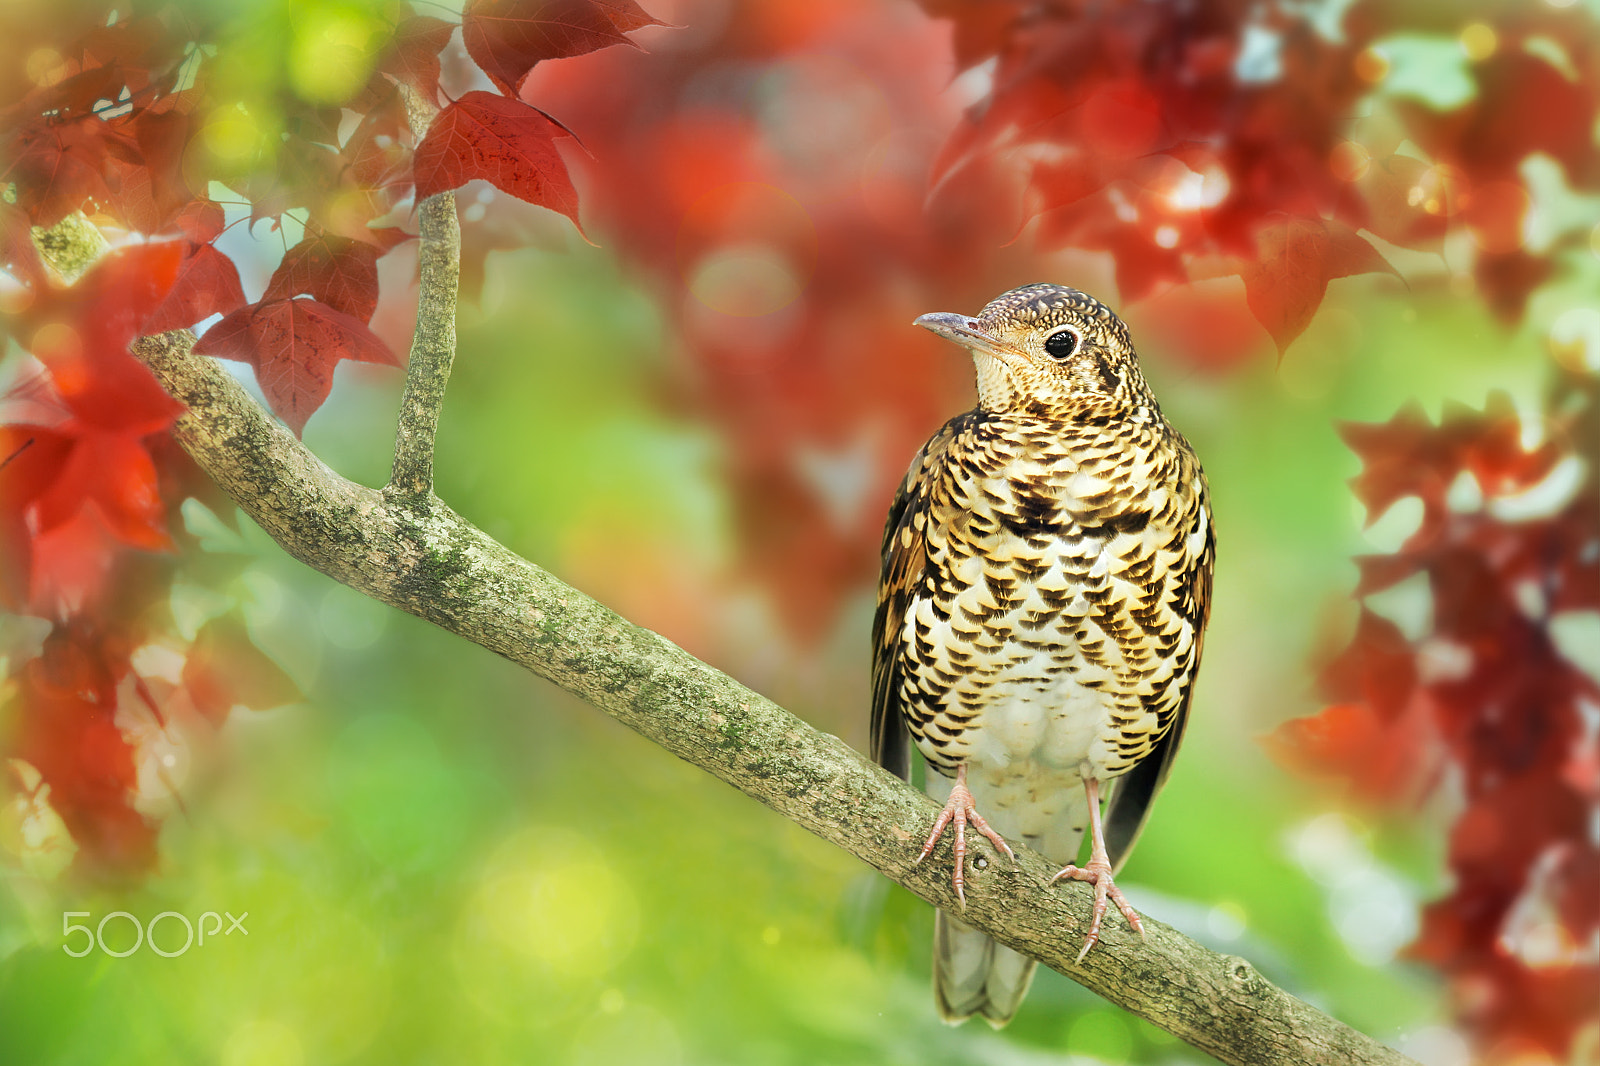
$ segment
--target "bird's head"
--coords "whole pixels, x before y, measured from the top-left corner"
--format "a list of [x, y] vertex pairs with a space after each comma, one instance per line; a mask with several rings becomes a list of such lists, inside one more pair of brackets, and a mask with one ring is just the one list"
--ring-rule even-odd
[[917, 318], [914, 323], [972, 350], [977, 374], [980, 407], [992, 411], [1019, 411], [1045, 417], [1069, 418], [1074, 412], [1104, 404], [1155, 407], [1155, 401], [1142, 376], [1126, 325], [1110, 309], [1085, 293], [1066, 286], [1042, 283], [1016, 288], [995, 298], [974, 318], [952, 313], [930, 313]]

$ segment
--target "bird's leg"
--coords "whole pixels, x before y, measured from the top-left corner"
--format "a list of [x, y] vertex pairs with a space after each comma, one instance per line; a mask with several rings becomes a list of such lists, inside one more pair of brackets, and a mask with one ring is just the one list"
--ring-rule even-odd
[[1007, 843], [976, 811], [974, 799], [965, 782], [968, 765], [964, 762], [958, 766], [956, 780], [944, 808], [935, 823], [925, 845], [915, 861], [918, 865], [930, 854], [947, 826], [953, 822], [955, 829], [953, 885], [958, 898], [964, 908], [964, 896], [966, 843], [965, 830], [968, 822], [1016, 863], [1015, 855]]
[[1095, 777], [1087, 775], [1084, 779], [1088, 802], [1091, 834], [1091, 852], [1089, 861], [1084, 868], [1069, 864], [1052, 878], [1051, 885], [1064, 877], [1091, 883], [1095, 886], [1095, 900], [1090, 931], [1076, 960], [1079, 964], [1099, 939], [1102, 920], [1108, 908], [1108, 898], [1114, 901], [1131, 926], [1144, 937], [1144, 928], [1140, 917], [1113, 882], [1112, 870], [1104, 840], [1099, 798], [1099, 783]]

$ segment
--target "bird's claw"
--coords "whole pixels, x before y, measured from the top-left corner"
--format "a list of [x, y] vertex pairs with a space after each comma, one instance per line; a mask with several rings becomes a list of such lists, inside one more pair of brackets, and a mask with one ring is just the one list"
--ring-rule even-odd
[[1015, 854], [1005, 840], [977, 812], [973, 798], [963, 779], [958, 778], [945, 805], [915, 863], [919, 864], [931, 853], [947, 826], [954, 822], [955, 829], [953, 886], [963, 909], [965, 902], [964, 897], [966, 845], [966, 827], [969, 823], [1000, 851], [1016, 862]]
[[1115, 885], [1109, 863], [1092, 860], [1084, 868], [1069, 864], [1051, 879], [1051, 885], [1064, 878], [1088, 882], [1095, 886], [1095, 899], [1090, 929], [1076, 962], [1081, 963], [1095, 943], [1099, 942], [1102, 920], [1108, 909], [1108, 901], [1113, 899], [1132, 928], [1144, 939], [1145, 933], [1141, 918], [1129, 903], [1119, 888]]

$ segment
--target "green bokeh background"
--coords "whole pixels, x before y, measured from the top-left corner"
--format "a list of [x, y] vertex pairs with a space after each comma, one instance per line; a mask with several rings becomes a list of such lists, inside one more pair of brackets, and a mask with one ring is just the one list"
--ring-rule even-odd
[[[215, 735], [195, 736], [183, 811], [167, 810], [158, 874], [136, 889], [84, 893], [0, 864], [0, 1063], [69, 1064], [570, 1063], [574, 1064], [1203, 1062], [1208, 1060], [1051, 972], [1041, 972], [1017, 1021], [1002, 1033], [938, 1023], [927, 987], [932, 911], [851, 858], [489, 652], [369, 601], [295, 564], [245, 520], [237, 533], [191, 506], [189, 526], [219, 549], [249, 553], [249, 566], [226, 582], [179, 589], [179, 616], [201, 618], [216, 597], [239, 597], [255, 636], [304, 687], [306, 702], [268, 712], [237, 711]], [[1445, 1063], [1454, 1048], [1438, 980], [1397, 957], [1424, 901], [1441, 893], [1444, 811], [1332, 814], [1332, 795], [1271, 763], [1258, 738], [1282, 721], [1317, 709], [1309, 665], [1349, 633], [1355, 553], [1395, 548], [1408, 526], [1399, 512], [1369, 530], [1345, 483], [1359, 465], [1335, 433], [1338, 420], [1381, 421], [1415, 398], [1435, 417], [1447, 398], [1480, 407], [1488, 390], [1505, 388], [1528, 413], [1540, 405], [1550, 323], [1600, 292], [1600, 260], [1583, 249], [1514, 330], [1493, 322], [1477, 300], [1365, 278], [1334, 282], [1320, 316], [1280, 365], [1264, 355], [1223, 378], [1200, 375], [1147, 348], [1145, 366], [1169, 416], [1196, 445], [1212, 482], [1219, 539], [1215, 611], [1187, 745], [1123, 882], [1134, 904], [1216, 948], [1249, 957], [1272, 979], [1369, 1033]], [[793, 646], [757, 587], [737, 577], [718, 437], [665, 410], [658, 397], [678, 355], [668, 320], [608, 251], [571, 240], [566, 250], [496, 253], [482, 307], [462, 309], [460, 356], [439, 434], [438, 491], [452, 506], [518, 551], [772, 696], [812, 723], [864, 748], [871, 589], [857, 589], [834, 632], [815, 648]], [[338, 471], [371, 484], [386, 477], [399, 376], [348, 365], [305, 440]], [[127, 912], [145, 921], [167, 911], [248, 913], [247, 933], [217, 936], [179, 956], [69, 957], [62, 949], [63, 911]], [[1399, 594], [1384, 609], [1414, 619], [1420, 599]], [[132, 942], [127, 921], [105, 926], [111, 947]], [[182, 938], [174, 921], [159, 931], [168, 949]]]

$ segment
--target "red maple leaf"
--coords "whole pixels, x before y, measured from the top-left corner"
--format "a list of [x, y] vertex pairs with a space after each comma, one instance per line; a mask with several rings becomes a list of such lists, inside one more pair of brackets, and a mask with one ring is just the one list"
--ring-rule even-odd
[[411, 131], [401, 95], [390, 86], [388, 92], [378, 94], [360, 122], [341, 147], [340, 154], [351, 176], [363, 185], [375, 189], [393, 189], [411, 184], [410, 153], [405, 142]]
[[412, 16], [399, 22], [389, 43], [377, 62], [377, 69], [393, 76], [421, 92], [430, 102], [436, 99], [441, 68], [438, 54], [448, 42], [454, 29], [453, 24], [428, 16]]
[[114, 156], [126, 164], [139, 165], [140, 157], [136, 143], [119, 125], [91, 115], [64, 122], [42, 116], [21, 127], [0, 146], [0, 156], [10, 161], [0, 177], [15, 184], [17, 201], [37, 226], [50, 227], [91, 199], [108, 203], [114, 198], [108, 181], [109, 159]]
[[30, 350], [45, 364], [65, 405], [79, 421], [102, 430], [142, 435], [165, 428], [183, 410], [127, 350], [151, 308], [159, 305], [174, 284], [182, 257], [181, 241], [131, 246], [110, 252], [72, 288], [50, 290], [26, 316]]
[[920, 0], [920, 6], [932, 17], [954, 19], [953, 49], [957, 72], [964, 71], [996, 53], [1002, 46], [1012, 23], [1026, 6], [1021, 0], [994, 0], [981, 4], [966, 3], [962, 0]]
[[140, 435], [101, 431], [70, 422], [60, 429], [68, 446], [49, 489], [38, 497], [35, 511], [39, 532], [46, 532], [77, 516], [90, 503], [97, 507], [110, 532], [124, 543], [155, 552], [171, 548], [155, 467]]
[[1547, 256], [1532, 254], [1521, 248], [1502, 253], [1481, 252], [1474, 266], [1474, 279], [1491, 311], [1503, 321], [1509, 324], [1520, 320], [1531, 293], [1555, 273], [1555, 262]]
[[1364, 703], [1375, 711], [1380, 725], [1396, 720], [1414, 694], [1417, 678], [1413, 650], [1399, 629], [1391, 622], [1363, 607], [1349, 646], [1320, 672], [1320, 683], [1325, 695], [1334, 700]]
[[618, 31], [627, 32], [649, 26], [664, 26], [668, 25], [645, 12], [634, 0], [591, 0], [595, 5], [604, 11]]
[[208, 243], [192, 246], [189, 256], [183, 262], [171, 290], [143, 325], [142, 332], [151, 334], [189, 327], [215, 314], [227, 314], [246, 303], [236, 267], [230, 259]]
[[121, 168], [141, 166], [140, 149], [134, 134], [135, 116], [125, 114], [106, 119], [94, 111], [95, 107], [108, 105], [122, 96], [127, 81], [118, 62], [90, 66], [53, 85], [35, 89], [0, 115], [0, 157], [8, 160], [2, 178], [15, 183], [16, 201], [27, 210], [36, 225], [49, 226], [91, 198], [105, 205], [122, 183], [117, 175]]
[[[1450, 834], [1451, 892], [1425, 909], [1420, 936], [1407, 952], [1442, 969], [1454, 988], [1461, 1018], [1486, 1049], [1519, 1041], [1562, 1059], [1591, 1015], [1600, 969], [1580, 954], [1554, 964], [1529, 959], [1518, 914], [1553, 913], [1558, 934], [1576, 945], [1591, 944], [1600, 915], [1595, 885], [1600, 856], [1590, 831], [1595, 796], [1594, 747], [1583, 717], [1600, 690], [1555, 644], [1552, 621], [1559, 611], [1600, 599], [1591, 548], [1600, 529], [1600, 494], [1590, 467], [1565, 498], [1551, 498], [1548, 513], [1510, 518], [1496, 513], [1496, 501], [1515, 498], [1582, 453], [1596, 426], [1596, 379], [1584, 373], [1564, 380], [1547, 403], [1546, 442], [1531, 451], [1521, 445], [1523, 419], [1504, 394], [1494, 394], [1482, 412], [1449, 405], [1436, 427], [1412, 404], [1384, 424], [1341, 427], [1347, 443], [1362, 457], [1363, 472], [1351, 485], [1374, 517], [1402, 496], [1415, 495], [1425, 503], [1424, 523], [1396, 553], [1362, 558], [1361, 596], [1414, 574], [1426, 575], [1431, 602], [1429, 633], [1412, 639], [1365, 607], [1350, 645], [1321, 672], [1320, 687], [1332, 704], [1316, 715], [1283, 724], [1266, 743], [1292, 769], [1347, 779], [1356, 798], [1382, 802], [1407, 793], [1426, 795], [1448, 777], [1463, 809]], [[1490, 503], [1477, 507], [1448, 506], [1449, 488], [1468, 475]]]
[[194, 116], [178, 111], [155, 111], [146, 108], [131, 116], [132, 134], [141, 156], [139, 164], [132, 168], [119, 168], [125, 183], [132, 177], [141, 189], [141, 196], [148, 201], [149, 222], [140, 228], [146, 233], [163, 232], [194, 197], [184, 176], [185, 154], [198, 126]]
[[1417, 402], [1406, 403], [1387, 423], [1345, 423], [1338, 430], [1345, 441], [1363, 460], [1362, 472], [1351, 480], [1352, 491], [1366, 507], [1368, 525], [1381, 517], [1394, 502], [1415, 494], [1424, 505], [1424, 523], [1407, 547], [1423, 544], [1436, 534], [1448, 511], [1446, 493], [1461, 471], [1470, 472], [1484, 490], [1495, 493], [1518, 492], [1543, 478], [1560, 455], [1554, 443], [1529, 452], [1521, 446], [1521, 424], [1508, 394], [1492, 393], [1482, 414], [1459, 404], [1448, 404], [1438, 427], [1433, 426]]
[[9, 124], [18, 117], [48, 114], [60, 116], [88, 114], [98, 101], [116, 100], [125, 81], [118, 63], [112, 62], [92, 65], [53, 84], [34, 88], [17, 104], [4, 113], [3, 119]]
[[29, 348], [45, 367], [65, 417], [56, 426], [16, 426], [6, 434], [12, 461], [0, 484], [10, 521], [1, 532], [17, 564], [6, 575], [6, 593], [15, 603], [29, 598], [39, 539], [80, 519], [96, 520], [118, 542], [149, 551], [171, 548], [154, 464], [144, 444], [147, 437], [168, 427], [182, 409], [126, 349], [146, 311], [165, 297], [175, 280], [182, 249], [177, 243], [128, 247], [109, 254], [72, 289], [49, 288], [25, 317]]
[[393, 366], [401, 364], [383, 343], [362, 321], [313, 299], [275, 299], [249, 305], [230, 314], [207, 331], [194, 348], [198, 353], [247, 362], [255, 368], [257, 380], [273, 411], [299, 435], [310, 416], [321, 406], [331, 390], [333, 371], [339, 359], [347, 359]]
[[186, 205], [178, 214], [174, 220], [175, 227], [194, 244], [205, 244], [214, 241], [225, 230], [225, 214], [220, 204], [210, 200], [195, 200]]
[[1258, 236], [1258, 259], [1243, 272], [1249, 307], [1276, 342], [1281, 354], [1306, 327], [1320, 305], [1330, 279], [1370, 272], [1386, 272], [1400, 276], [1372, 245], [1343, 223], [1330, 219], [1291, 217], [1265, 227]]
[[617, 44], [637, 45], [624, 35], [624, 31], [659, 23], [629, 0], [471, 0], [464, 9], [462, 20], [463, 40], [470, 56], [505, 95], [516, 96], [532, 67], [542, 60], [576, 56]]
[[306, 206], [315, 218], [341, 190], [341, 158], [335, 147], [334, 133], [319, 130], [313, 136], [331, 138], [326, 141], [311, 139], [303, 135], [289, 138], [272, 161], [271, 168], [251, 172], [235, 183], [235, 187], [251, 201], [250, 227], [265, 219], [276, 219], [293, 207]]
[[414, 174], [418, 201], [481, 177], [517, 198], [565, 214], [580, 229], [577, 194], [554, 141], [571, 135], [565, 127], [535, 107], [491, 93], [476, 91], [467, 93], [440, 113], [415, 153]]
[[33, 529], [31, 523], [33, 505], [54, 483], [70, 449], [70, 441], [55, 429], [34, 425], [19, 424], [0, 427], [0, 597], [9, 608], [20, 609], [28, 602], [31, 581]]
[[134, 810], [130, 801], [138, 779], [131, 748], [115, 722], [116, 705], [115, 677], [126, 670], [125, 660], [103, 633], [98, 640], [77, 626], [58, 626], [46, 641], [42, 656], [27, 663], [21, 674], [17, 703], [18, 719], [13, 752], [36, 768], [51, 789], [50, 802], [80, 846], [77, 861], [124, 871], [146, 869], [155, 860], [155, 828]]
[[308, 232], [304, 239], [288, 250], [272, 276], [264, 295], [263, 301], [287, 299], [297, 295], [308, 295], [337, 310], [369, 323], [378, 302], [377, 247], [348, 238]]
[[1454, 190], [1446, 185], [1437, 168], [1409, 156], [1391, 155], [1385, 158], [1372, 160], [1356, 184], [1365, 199], [1367, 220], [1366, 228], [1384, 240], [1404, 247], [1427, 251], [1438, 251], [1449, 226], [1449, 216], [1456, 208]]
[[[1600, 156], [1592, 134], [1600, 103], [1592, 80], [1570, 78], [1544, 57], [1524, 48], [1502, 48], [1471, 69], [1479, 91], [1458, 110], [1438, 112], [1413, 102], [1402, 101], [1399, 107], [1420, 146], [1431, 155], [1461, 165], [1477, 180], [1514, 176], [1523, 158], [1540, 151], [1556, 158], [1573, 178], [1592, 181]], [[1572, 28], [1578, 33], [1593, 33], [1592, 25]]]
[[26, 692], [25, 728], [14, 747], [15, 755], [34, 766], [51, 789], [50, 802], [82, 850], [75, 861], [121, 873], [146, 870], [155, 861], [156, 829], [131, 807], [132, 790], [137, 780], [131, 749], [114, 720], [115, 711], [79, 697]]

